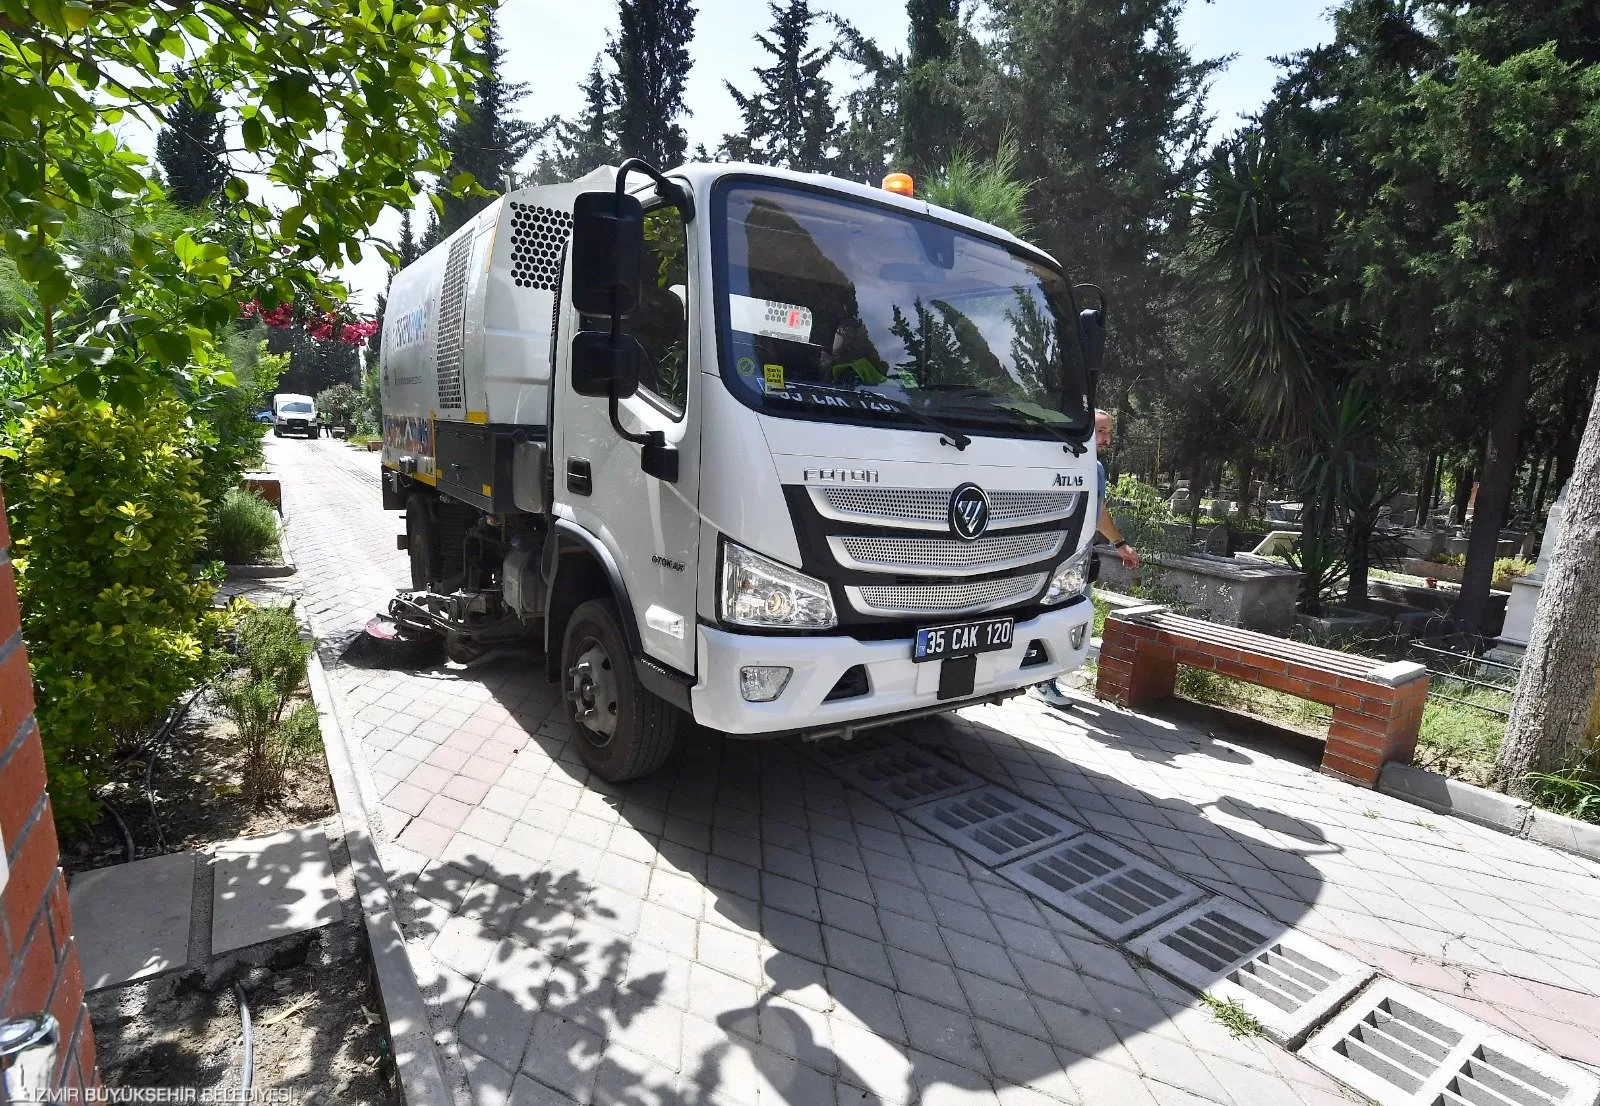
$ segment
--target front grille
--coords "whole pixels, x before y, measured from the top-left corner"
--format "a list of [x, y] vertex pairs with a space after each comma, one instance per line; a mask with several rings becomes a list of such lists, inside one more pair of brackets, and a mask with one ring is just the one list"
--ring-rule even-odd
[[980, 612], [1024, 601], [1038, 593], [1045, 583], [1046, 573], [1034, 573], [1025, 576], [942, 585], [895, 585], [849, 586], [845, 589], [857, 610], [863, 613], [949, 615]]
[[864, 570], [887, 571], [917, 575], [946, 575], [953, 571], [986, 572], [1029, 564], [1056, 555], [1066, 535], [1056, 531], [985, 537], [971, 542], [942, 538], [882, 537], [853, 535], [829, 538], [835, 557], [843, 565]]
[[[827, 517], [839, 520], [900, 528], [948, 530], [948, 511], [952, 489], [915, 489], [812, 487], [810, 491], [818, 511]], [[990, 491], [990, 528], [1007, 528], [1065, 518], [1076, 510], [1082, 493], [1077, 491]]]

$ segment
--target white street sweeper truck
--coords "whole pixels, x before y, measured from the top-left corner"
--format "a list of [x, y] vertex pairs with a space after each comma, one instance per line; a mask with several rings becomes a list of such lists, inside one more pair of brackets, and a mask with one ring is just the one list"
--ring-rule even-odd
[[571, 182], [509, 192], [394, 278], [382, 338], [383, 506], [404, 512], [413, 586], [390, 606], [401, 626], [439, 633], [458, 660], [513, 641], [542, 646], [587, 765], [608, 781], [642, 776], [665, 761], [686, 718], [737, 737], [829, 736], [1005, 697], [1083, 663], [1091, 624], [1087, 566], [1096, 510], [1092, 394], [1104, 336], [1104, 303], [1072, 285], [1056, 260], [1003, 230], [916, 199], [900, 174], [878, 189], [827, 177], [738, 164], [694, 164], [664, 173], [636, 159]]

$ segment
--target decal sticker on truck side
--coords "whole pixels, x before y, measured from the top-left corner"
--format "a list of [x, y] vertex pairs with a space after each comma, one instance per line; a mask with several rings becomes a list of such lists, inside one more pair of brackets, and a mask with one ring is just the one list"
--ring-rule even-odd
[[418, 474], [430, 476], [434, 474], [435, 464], [433, 424], [431, 418], [408, 415], [384, 415], [385, 460], [397, 460], [400, 453], [415, 456]]

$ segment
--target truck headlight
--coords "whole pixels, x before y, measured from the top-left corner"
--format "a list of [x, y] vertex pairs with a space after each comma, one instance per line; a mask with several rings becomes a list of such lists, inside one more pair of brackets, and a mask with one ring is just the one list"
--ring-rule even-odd
[[729, 541], [723, 543], [722, 566], [721, 612], [723, 620], [733, 624], [767, 628], [826, 629], [837, 625], [836, 611], [827, 584]]
[[1082, 593], [1088, 586], [1088, 558], [1093, 555], [1092, 547], [1086, 547], [1061, 564], [1053, 576], [1041, 601], [1044, 605], [1057, 605]]

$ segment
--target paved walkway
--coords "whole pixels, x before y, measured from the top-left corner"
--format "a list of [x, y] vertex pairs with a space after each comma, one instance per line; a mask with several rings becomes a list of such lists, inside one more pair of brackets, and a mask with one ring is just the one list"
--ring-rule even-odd
[[[1361, 1100], [1289, 1052], [1261, 1038], [1234, 1037], [1196, 997], [1121, 949], [867, 793], [846, 763], [791, 743], [738, 743], [695, 731], [677, 761], [653, 778], [616, 788], [586, 780], [551, 687], [532, 660], [403, 674], [330, 664], [341, 713], [379, 792], [383, 858], [404, 907], [408, 946], [466, 1103], [799, 1103], [1323, 1103]], [[1310, 935], [1562, 1056], [1600, 1065], [1600, 866], [1325, 778], [1291, 753], [1226, 732], [1086, 703], [1066, 713], [1020, 699], [899, 727], [894, 739], [1027, 798], [1176, 875], [1269, 915], [1284, 932]], [[333, 442], [268, 441], [268, 461], [280, 473], [305, 603], [331, 655], [407, 578], [398, 516], [379, 510], [377, 458]]]

